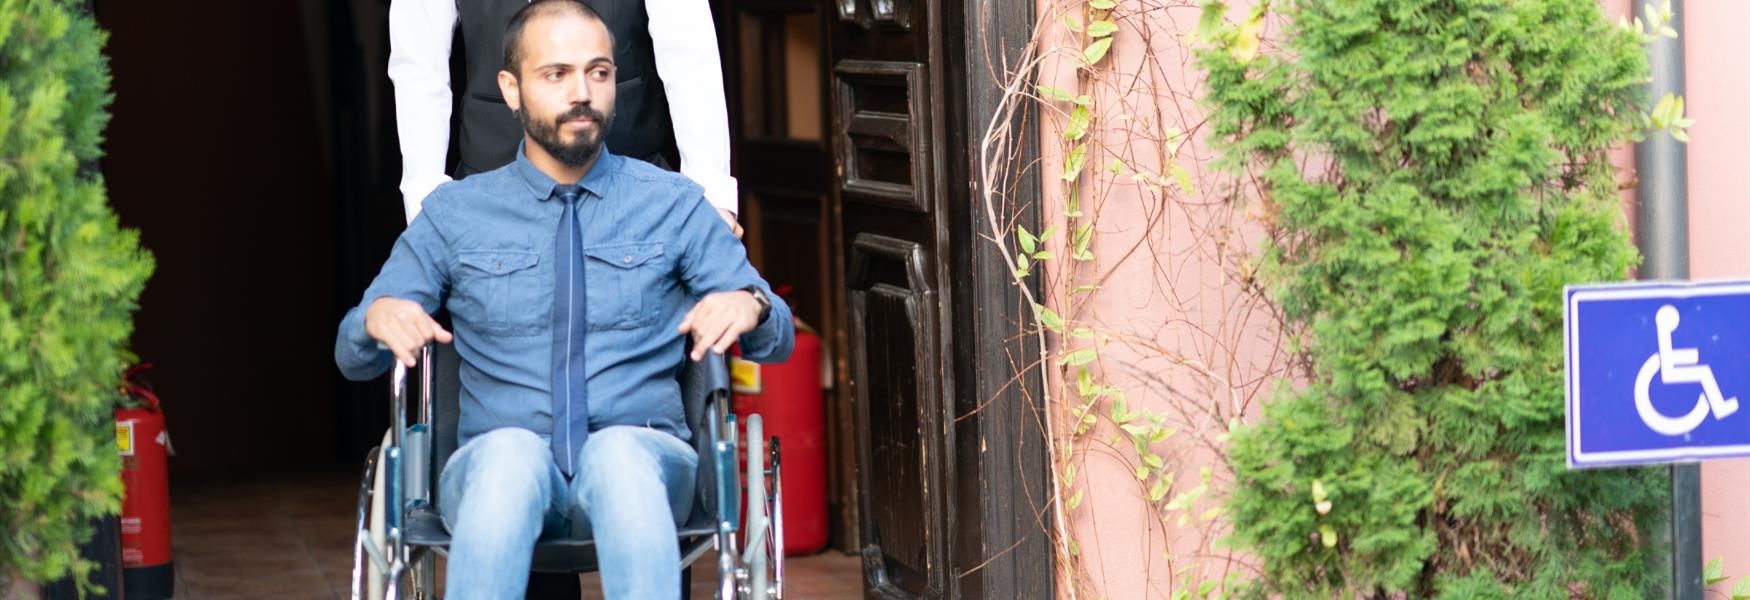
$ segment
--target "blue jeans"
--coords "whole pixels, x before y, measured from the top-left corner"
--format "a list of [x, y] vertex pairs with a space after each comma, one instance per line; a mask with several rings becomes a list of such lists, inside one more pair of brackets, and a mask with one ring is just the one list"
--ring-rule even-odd
[[452, 454], [440, 477], [440, 510], [452, 536], [446, 575], [446, 597], [469, 599], [520, 599], [524, 595], [534, 544], [539, 538], [588, 533], [593, 522], [604, 595], [608, 598], [658, 599], [680, 597], [678, 525], [688, 517], [693, 504], [697, 459], [693, 447], [672, 435], [644, 427], [616, 426], [593, 432], [580, 452], [577, 473], [569, 482], [554, 463], [548, 443], [530, 430], [504, 427], [478, 435]]

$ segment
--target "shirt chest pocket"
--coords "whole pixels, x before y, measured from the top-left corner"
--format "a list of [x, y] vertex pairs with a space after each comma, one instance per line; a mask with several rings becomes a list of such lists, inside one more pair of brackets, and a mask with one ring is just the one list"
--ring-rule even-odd
[[458, 254], [459, 268], [455, 285], [455, 294], [460, 304], [458, 312], [473, 320], [484, 330], [503, 335], [525, 335], [537, 333], [551, 313], [551, 281], [543, 281], [537, 268], [540, 256], [535, 252], [493, 250], [489, 251], [463, 251]]
[[662, 242], [631, 242], [584, 247], [588, 309], [588, 330], [634, 329], [649, 326], [657, 316], [662, 292], [665, 260]]

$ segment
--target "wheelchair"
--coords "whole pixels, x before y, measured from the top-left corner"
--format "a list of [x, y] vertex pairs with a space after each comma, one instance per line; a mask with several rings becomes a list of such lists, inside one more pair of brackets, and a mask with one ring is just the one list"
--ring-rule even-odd
[[[418, 402], [408, 407], [409, 370], [397, 360], [391, 375], [391, 425], [381, 445], [366, 456], [358, 497], [351, 591], [353, 600], [436, 599], [436, 555], [446, 555], [450, 537], [437, 511], [438, 478], [457, 441], [460, 358], [450, 345], [426, 346], [419, 355], [417, 375]], [[685, 358], [679, 376], [686, 419], [699, 460], [697, 491], [690, 516], [677, 528], [683, 595], [690, 594], [691, 566], [712, 549], [717, 550], [718, 582], [712, 596], [720, 600], [781, 599], [783, 595], [782, 499], [779, 439], [764, 437], [759, 414], [746, 418], [745, 442], [737, 437], [736, 417], [730, 407], [730, 381], [724, 357], [709, 355], [700, 363]], [[598, 570], [594, 540], [575, 534], [539, 540], [533, 550], [532, 570], [553, 573], [586, 573]], [[737, 465], [743, 451], [748, 471], [745, 478]]]

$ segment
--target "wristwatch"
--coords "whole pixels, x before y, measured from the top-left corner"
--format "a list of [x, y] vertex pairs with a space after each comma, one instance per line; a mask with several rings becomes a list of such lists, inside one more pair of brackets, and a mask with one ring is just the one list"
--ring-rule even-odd
[[760, 312], [756, 324], [762, 324], [767, 320], [770, 315], [772, 307], [771, 301], [762, 288], [758, 286], [748, 286], [743, 290], [750, 293], [760, 306]]

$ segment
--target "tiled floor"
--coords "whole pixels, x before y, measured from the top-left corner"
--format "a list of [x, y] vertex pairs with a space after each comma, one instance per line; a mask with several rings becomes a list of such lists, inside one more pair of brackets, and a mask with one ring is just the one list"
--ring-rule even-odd
[[[349, 597], [354, 515], [358, 481], [354, 473], [339, 471], [268, 480], [214, 484], [177, 484], [172, 486], [172, 533], [177, 579], [176, 598], [193, 600], [252, 599], [336, 599]], [[858, 558], [833, 551], [786, 561], [786, 598], [805, 600], [847, 600], [862, 597]], [[694, 568], [694, 598], [711, 598], [714, 569]], [[584, 575], [584, 598], [600, 598], [599, 580], [594, 575]], [[707, 555], [700, 564], [714, 565], [714, 559]]]

